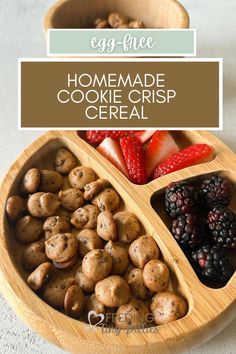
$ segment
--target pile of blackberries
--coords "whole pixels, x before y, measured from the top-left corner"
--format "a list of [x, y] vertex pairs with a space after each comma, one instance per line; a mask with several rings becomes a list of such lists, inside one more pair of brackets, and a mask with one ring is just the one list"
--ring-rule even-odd
[[227, 253], [227, 250], [233, 251], [236, 250], [236, 214], [228, 208], [232, 195], [232, 187], [230, 182], [224, 177], [215, 174], [208, 177], [201, 182], [200, 186], [194, 185], [185, 181], [171, 183], [166, 189], [165, 196], [165, 210], [172, 219], [171, 232], [189, 259], [195, 270], [201, 279], [221, 283], [226, 283], [234, 272], [234, 268]]

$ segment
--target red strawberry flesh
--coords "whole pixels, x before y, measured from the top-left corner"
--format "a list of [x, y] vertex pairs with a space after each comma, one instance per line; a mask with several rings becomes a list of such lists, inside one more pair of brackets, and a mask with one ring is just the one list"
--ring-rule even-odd
[[86, 132], [86, 139], [90, 144], [95, 145], [96, 145], [102, 142], [105, 138], [109, 137], [114, 139], [117, 140], [121, 137], [131, 135], [137, 131], [129, 130], [89, 130], [87, 131]]
[[129, 174], [129, 178], [131, 182], [138, 184], [143, 184], [147, 182], [147, 177], [145, 169], [144, 157], [144, 153], [141, 142], [140, 143], [139, 139], [134, 136], [128, 136], [126, 137], [122, 137], [120, 140], [120, 144], [123, 155]]
[[172, 136], [168, 131], [156, 131], [156, 132], [148, 143], [146, 149], [145, 157], [146, 163], [146, 168], [148, 176], [149, 177], [152, 175], [156, 167], [167, 159], [172, 155], [178, 152], [180, 150], [179, 149]]
[[207, 162], [213, 159], [214, 155], [214, 151], [212, 147], [206, 144], [195, 144], [188, 147], [173, 155], [168, 159], [157, 167], [154, 174], [154, 179], [170, 173], [184, 168], [202, 163]]

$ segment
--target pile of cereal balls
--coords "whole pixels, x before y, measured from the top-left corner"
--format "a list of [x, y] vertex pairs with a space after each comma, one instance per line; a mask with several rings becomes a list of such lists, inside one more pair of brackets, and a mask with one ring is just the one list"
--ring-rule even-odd
[[106, 179], [97, 178], [95, 173], [90, 167], [80, 166], [75, 157], [67, 148], [61, 147], [55, 154], [54, 169], [44, 169], [32, 168], [26, 172], [19, 188], [19, 195], [13, 195], [7, 200], [6, 213], [14, 228], [15, 239], [22, 245], [21, 261], [23, 269], [27, 272], [27, 281], [32, 290], [53, 307], [63, 311], [68, 315], [88, 322], [88, 313], [93, 314], [89, 318], [89, 323], [96, 324], [102, 313], [105, 322], [107, 313], [116, 313], [114, 323], [106, 323], [124, 329], [131, 326], [135, 328], [141, 326], [168, 323], [184, 316], [187, 311], [187, 303], [182, 297], [170, 291], [170, 276], [168, 267], [161, 259], [160, 251], [153, 237], [141, 234], [141, 225], [135, 215], [128, 211], [121, 210], [120, 196]]
[[145, 27], [142, 21], [128, 19], [127, 17], [121, 14], [117, 13], [110, 13], [107, 18], [97, 18], [94, 23], [93, 26], [98, 29], [110, 28], [115, 29], [138, 29], [145, 28]]

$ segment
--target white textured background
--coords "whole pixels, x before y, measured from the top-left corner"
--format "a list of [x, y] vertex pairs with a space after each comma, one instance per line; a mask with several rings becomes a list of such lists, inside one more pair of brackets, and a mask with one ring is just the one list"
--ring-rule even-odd
[[[0, 0], [0, 178], [4, 175], [9, 166], [25, 146], [32, 142], [41, 132], [17, 132], [17, 57], [42, 57], [46, 56], [45, 40], [42, 29], [42, 19], [49, 6], [54, 3], [54, 0]], [[224, 130], [217, 134], [236, 152], [236, 39], [236, 1], [232, 0], [182, 0], [182, 4], [186, 7], [189, 12], [191, 20], [191, 27], [197, 28], [197, 56], [202, 57], [224, 57]], [[4, 299], [0, 295], [0, 353], [21, 353], [28, 354], [49, 353], [58, 354], [63, 352], [42, 339], [23, 324], [7, 305]], [[188, 354], [210, 354], [214, 353], [221, 354], [236, 354], [236, 319], [223, 332], [206, 344], [196, 349], [191, 350]]]

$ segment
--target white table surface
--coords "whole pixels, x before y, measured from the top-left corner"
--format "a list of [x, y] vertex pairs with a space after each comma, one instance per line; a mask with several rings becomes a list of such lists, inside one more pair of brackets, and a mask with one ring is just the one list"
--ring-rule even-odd
[[[46, 57], [45, 39], [42, 29], [42, 19], [49, 6], [53, 4], [55, 0], [0, 0], [0, 179], [4, 174], [10, 165], [21, 151], [26, 146], [43, 132], [37, 131], [31, 131], [23, 132], [17, 131], [17, 57]], [[236, 23], [236, 1], [232, 0], [181, 0], [189, 12], [191, 20], [191, 27], [197, 28], [197, 57], [224, 57], [224, 131], [216, 133], [236, 152]], [[57, 354], [64, 352], [45, 341], [29, 329], [13, 312], [0, 295], [0, 353], [50, 353]], [[231, 354], [236, 353], [236, 319], [228, 327], [212, 340], [198, 348], [190, 350], [187, 354], [209, 354], [213, 353], [222, 354]]]

